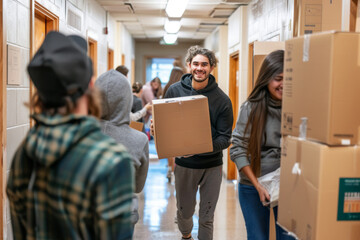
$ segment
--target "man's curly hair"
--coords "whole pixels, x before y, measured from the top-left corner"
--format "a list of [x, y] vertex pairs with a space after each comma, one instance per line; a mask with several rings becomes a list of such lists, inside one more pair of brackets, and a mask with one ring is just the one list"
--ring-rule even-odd
[[214, 52], [209, 50], [205, 48], [203, 48], [197, 45], [193, 46], [192, 46], [188, 49], [187, 54], [185, 58], [186, 63], [191, 63], [193, 58], [197, 55], [203, 55], [207, 57], [209, 61], [211, 67], [216, 67], [218, 61], [215, 56]]

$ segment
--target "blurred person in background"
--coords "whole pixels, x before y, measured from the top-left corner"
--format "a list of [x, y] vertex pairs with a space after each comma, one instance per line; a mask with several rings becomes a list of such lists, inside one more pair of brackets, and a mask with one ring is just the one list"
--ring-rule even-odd
[[128, 76], [129, 69], [124, 65], [120, 65], [116, 68], [116, 72], [117, 71], [121, 73], [127, 78]]
[[[148, 103], [143, 107], [141, 98], [142, 94], [142, 84], [138, 82], [136, 82], [132, 85], [133, 99], [133, 104], [131, 110], [131, 121], [137, 121], [145, 123], [143, 118], [144, 118], [148, 110], [149, 111], [150, 111], [152, 107], [152, 103]], [[143, 130], [144, 132], [146, 131], [144, 130]]]
[[[151, 103], [146, 104], [143, 108], [142, 103], [142, 101], [134, 96], [132, 110], [131, 108], [130, 116], [130, 120], [132, 121], [136, 121], [143, 122], [143, 118], [147, 113], [147, 111], [151, 110]], [[120, 72], [122, 74], [127, 78], [127, 75], [129, 71], [127, 67], [123, 65], [119, 65], [116, 69], [116, 71]], [[140, 92], [142, 88], [142, 84], [139, 91]], [[139, 96], [141, 96], [141, 93], [139, 93]], [[145, 130], [143, 128], [143, 130], [145, 134]]]
[[[148, 103], [150, 103], [151, 104], [153, 99], [160, 99], [162, 96], [163, 92], [160, 78], [156, 77], [144, 85], [142, 89], [143, 89], [142, 95], [141, 97], [143, 105], [144, 106]], [[146, 124], [149, 120], [151, 115], [151, 110], [149, 110], [146, 115], [144, 119]]]

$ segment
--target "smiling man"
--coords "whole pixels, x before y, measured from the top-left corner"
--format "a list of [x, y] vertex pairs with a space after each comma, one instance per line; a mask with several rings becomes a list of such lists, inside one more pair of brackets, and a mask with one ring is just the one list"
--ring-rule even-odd
[[216, 65], [217, 61], [213, 52], [207, 49], [197, 46], [193, 46], [189, 48], [186, 58], [186, 62], [190, 70], [190, 74], [183, 75], [180, 81], [170, 86], [166, 93], [165, 98], [188, 96], [201, 94], [208, 98], [212, 134], [213, 148], [213, 152], [195, 155], [179, 157], [175, 159], [176, 165], [175, 172], [175, 184], [177, 204], [177, 217], [179, 230], [182, 234], [182, 239], [192, 239], [191, 234], [193, 226], [192, 218], [195, 210], [196, 200], [196, 193], [200, 188], [200, 198], [199, 221], [198, 240], [209, 240], [213, 239], [213, 225], [215, 208], [218, 200], [222, 176], [222, 150], [227, 148], [230, 144], [230, 139], [232, 130], [233, 118], [232, 104], [228, 96], [219, 88], [213, 75], [210, 74]]

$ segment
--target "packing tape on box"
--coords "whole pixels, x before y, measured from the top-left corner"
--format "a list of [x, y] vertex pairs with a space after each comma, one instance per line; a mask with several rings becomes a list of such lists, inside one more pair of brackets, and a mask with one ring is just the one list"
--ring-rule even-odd
[[293, 167], [292, 170], [292, 174], [297, 175], [301, 175], [300, 163], [296, 162]]
[[310, 34], [305, 34], [304, 36], [303, 51], [303, 62], [308, 62], [309, 60], [309, 56], [310, 40]]
[[302, 143], [304, 140], [305, 139], [298, 138], [299, 140], [296, 144], [296, 161], [293, 166], [292, 170], [292, 174], [297, 175], [301, 175], [301, 159]]
[[292, 237], [297, 240], [299, 239], [296, 234], [292, 232], [284, 226], [277, 221], [276, 224], [284, 230], [287, 232], [283, 234], [285, 234]]

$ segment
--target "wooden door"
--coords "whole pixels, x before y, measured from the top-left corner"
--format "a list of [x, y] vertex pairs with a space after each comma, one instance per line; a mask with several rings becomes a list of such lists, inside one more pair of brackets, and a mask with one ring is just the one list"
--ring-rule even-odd
[[211, 73], [215, 78], [216, 82], [218, 82], [218, 64], [213, 70]]
[[[231, 55], [230, 56], [229, 87], [229, 96], [232, 103], [233, 113], [233, 124], [232, 129], [234, 129], [236, 124], [239, 107], [238, 105], [239, 97], [239, 53], [237, 52]], [[227, 172], [227, 179], [229, 180], [233, 180], [237, 178], [237, 171], [235, 163], [230, 160], [230, 150], [229, 152], [230, 146], [228, 150]]]
[[39, 14], [35, 14], [34, 23], [34, 52], [35, 52], [39, 49], [45, 38], [46, 32], [46, 21], [45, 16], [43, 16]]
[[108, 70], [114, 69], [114, 51], [112, 49], [108, 48]]
[[92, 61], [93, 65], [93, 74], [97, 79], [97, 41], [94, 40], [90, 38], [88, 40], [88, 54]]
[[[351, 0], [350, 9], [350, 32], [355, 32], [356, 30], [359, 31], [359, 27], [360, 26], [356, 27], [357, 22], [358, 6], [358, 0]], [[359, 25], [359, 22], [358, 23]]]
[[[31, 1], [31, 20], [30, 43], [31, 41], [30, 50], [30, 57], [32, 57], [40, 47], [44, 40], [47, 33], [51, 31], [59, 31], [59, 17], [47, 9], [36, 1]], [[30, 103], [36, 90], [31, 81], [30, 83]], [[30, 126], [33, 126], [34, 123], [31, 119]], [[31, 113], [34, 112], [30, 109]]]
[[131, 86], [135, 81], [135, 59], [132, 59], [131, 62]]
[[125, 54], [122, 54], [121, 57], [121, 65], [126, 65], [125, 60]]

